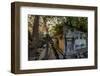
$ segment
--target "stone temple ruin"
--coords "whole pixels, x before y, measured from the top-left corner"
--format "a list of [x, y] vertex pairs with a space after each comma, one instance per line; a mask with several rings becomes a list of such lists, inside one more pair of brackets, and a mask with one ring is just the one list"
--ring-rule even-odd
[[[88, 41], [87, 43], [87, 36], [88, 38], [87, 33], [84, 32], [76, 29], [77, 28], [67, 26], [64, 30], [64, 37], [65, 41], [64, 39], [65, 45], [65, 46], [64, 50], [66, 58], [74, 58], [75, 56], [80, 58], [84, 58], [83, 53], [87, 54], [87, 49], [88, 51], [87, 47], [88, 49], [87, 45]], [[87, 57], [87, 56], [86, 55], [86, 57]]]

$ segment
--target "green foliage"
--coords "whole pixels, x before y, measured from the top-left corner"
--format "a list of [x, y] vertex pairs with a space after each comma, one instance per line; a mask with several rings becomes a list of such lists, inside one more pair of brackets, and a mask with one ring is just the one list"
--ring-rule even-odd
[[52, 27], [51, 32], [53, 32], [54, 37], [55, 36], [64, 34], [63, 33], [63, 25], [61, 24], [56, 24], [56, 25]]
[[[74, 28], [81, 31], [86, 32], [87, 32], [87, 24], [88, 26], [87, 18], [85, 17], [65, 17], [66, 19], [65, 23], [63, 20], [62, 23], [59, 24], [59, 23], [52, 27], [51, 32], [53, 32], [54, 37], [56, 35], [62, 35], [63, 34], [63, 30], [64, 26], [67, 26], [71, 28]], [[62, 18], [62, 17], [61, 16], [61, 18]]]
[[87, 32], [87, 27], [88, 29], [87, 24], [88, 26], [87, 17], [66, 17], [66, 20], [65, 25], [76, 28], [77, 29], [84, 32]]

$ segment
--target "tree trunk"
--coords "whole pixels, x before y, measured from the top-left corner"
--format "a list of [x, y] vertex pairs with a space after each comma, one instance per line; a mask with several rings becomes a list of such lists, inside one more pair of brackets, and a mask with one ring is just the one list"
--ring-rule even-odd
[[32, 53], [32, 56], [36, 56], [36, 54], [38, 46], [39, 34], [39, 29], [38, 31], [39, 27], [39, 16], [35, 16], [33, 26], [32, 31], [33, 29], [32, 36], [32, 49], [33, 49], [31, 53]]
[[35, 41], [36, 42], [35, 40], [39, 40], [37, 39], [39, 36], [39, 31], [38, 33], [39, 29], [38, 31], [39, 27], [39, 16], [35, 16], [34, 22], [33, 25], [33, 29], [32, 36], [33, 40], [32, 38], [33, 42]]

